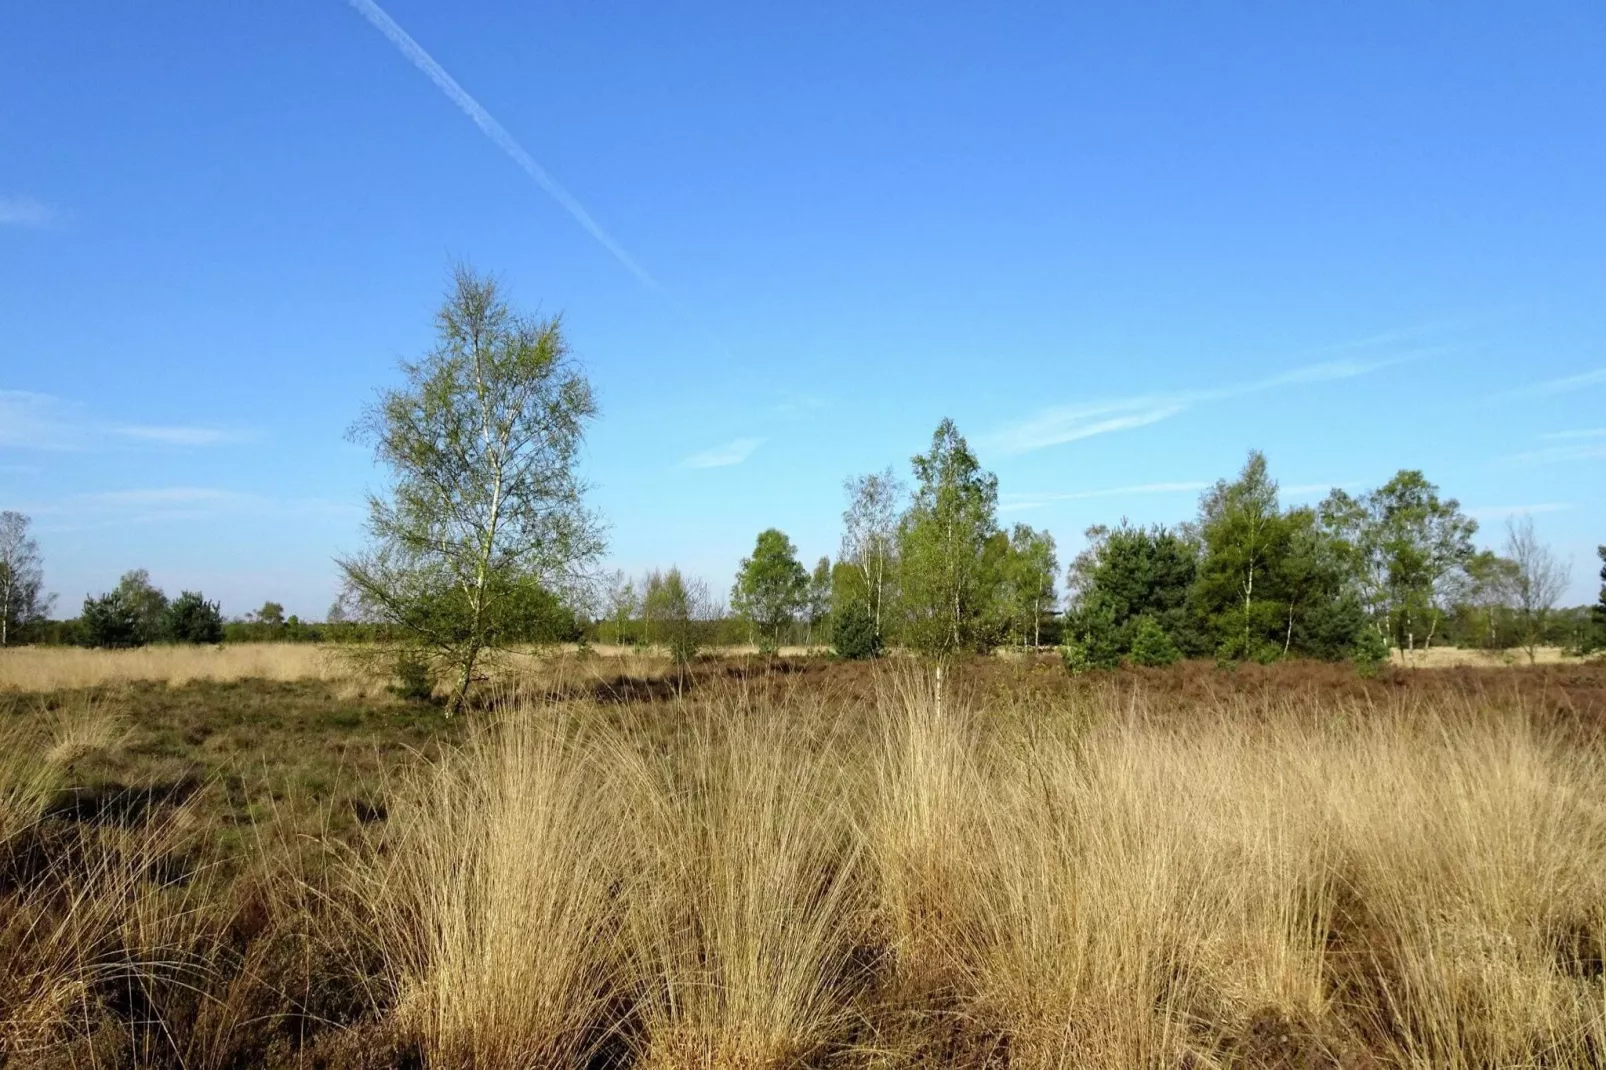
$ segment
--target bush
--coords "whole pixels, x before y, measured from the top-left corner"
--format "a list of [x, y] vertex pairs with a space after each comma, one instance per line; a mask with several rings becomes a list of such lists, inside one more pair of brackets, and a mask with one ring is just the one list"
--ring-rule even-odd
[[878, 657], [881, 651], [880, 637], [876, 634], [875, 623], [865, 603], [855, 601], [847, 604], [834, 614], [832, 633], [833, 652], [840, 658], [852, 660], [872, 659]]
[[116, 648], [129, 648], [143, 645], [145, 641], [142, 631], [140, 618], [135, 608], [114, 592], [97, 598], [86, 598], [80, 620], [79, 635], [83, 645], [91, 647]]
[[1080, 676], [1092, 671], [1094, 667], [1086, 644], [1079, 640], [1071, 639], [1061, 645], [1060, 650], [1062, 662], [1069, 673], [1074, 676]]
[[1181, 654], [1171, 637], [1153, 617], [1145, 615], [1139, 619], [1134, 630], [1130, 653], [1131, 660], [1136, 665], [1146, 667], [1159, 667], [1171, 665], [1180, 660]]
[[219, 603], [206, 601], [200, 592], [183, 591], [167, 608], [166, 633], [174, 643], [215, 644], [223, 642], [224, 630]]
[[1073, 674], [1099, 669], [1113, 669], [1118, 667], [1122, 653], [1118, 630], [1115, 625], [1113, 615], [1106, 607], [1096, 607], [1076, 614], [1069, 622], [1067, 628], [1069, 637], [1061, 648], [1062, 660]]
[[1354, 595], [1345, 595], [1333, 601], [1319, 600], [1306, 609], [1295, 628], [1294, 644], [1303, 654], [1325, 661], [1340, 661], [1354, 657], [1358, 642], [1364, 641], [1364, 634], [1377, 635], [1363, 608]]
[[1353, 659], [1359, 674], [1364, 677], [1371, 677], [1376, 675], [1388, 656], [1389, 650], [1386, 640], [1375, 628], [1365, 627], [1355, 636]]
[[432, 701], [434, 689], [434, 675], [427, 659], [419, 651], [405, 650], [398, 655], [395, 670], [397, 684], [392, 691], [399, 697], [408, 701]]

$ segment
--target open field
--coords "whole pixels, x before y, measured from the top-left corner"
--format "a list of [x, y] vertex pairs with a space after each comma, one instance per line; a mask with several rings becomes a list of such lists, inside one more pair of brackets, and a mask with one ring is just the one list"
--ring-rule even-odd
[[204, 680], [0, 694], [0, 1064], [11, 1066], [306, 1067], [1377, 1067], [1600, 1066], [1606, 1059], [1606, 669], [1597, 666], [1391, 671], [1367, 681], [1340, 666], [1289, 664], [1221, 672], [1203, 664], [1074, 680], [1052, 660], [984, 660], [952, 668], [942, 689], [915, 663], [719, 660], [700, 663], [682, 698], [654, 666], [588, 658], [607, 667], [512, 679], [482, 708], [457, 719], [327, 674], [292, 680]]
[[[33, 692], [101, 687], [139, 682], [161, 682], [177, 686], [196, 681], [231, 682], [244, 680], [291, 681], [316, 680], [340, 684], [349, 697], [382, 691], [389, 681], [371, 677], [342, 656], [342, 646], [306, 643], [241, 643], [218, 646], [167, 645], [118, 650], [47, 646], [0, 649], [0, 689]], [[661, 674], [669, 665], [665, 652], [598, 643], [583, 657], [572, 644], [562, 649], [559, 656], [515, 655], [502, 669], [503, 677], [526, 680], [581, 677], [604, 678]], [[1526, 654], [1518, 650], [1499, 655], [1451, 647], [1437, 647], [1407, 656], [1395, 650], [1394, 663], [1419, 668], [1466, 666], [1490, 668], [1528, 664]], [[1555, 646], [1538, 649], [1538, 664], [1556, 666], [1581, 664]], [[826, 655], [825, 648], [783, 647], [779, 656], [793, 659]], [[721, 648], [719, 655], [729, 659], [759, 658], [757, 647]], [[1004, 649], [996, 655], [1006, 660], [1020, 660], [1020, 652]]]

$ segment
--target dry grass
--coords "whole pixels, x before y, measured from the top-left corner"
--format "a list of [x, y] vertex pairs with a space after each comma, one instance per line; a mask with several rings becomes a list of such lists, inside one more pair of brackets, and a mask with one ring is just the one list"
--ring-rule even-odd
[[[873, 700], [804, 684], [701, 686], [690, 701], [637, 707], [505, 698], [439, 759], [397, 769], [384, 816], [336, 851], [327, 871], [292, 870], [266, 819], [245, 895], [193, 861], [175, 881], [172, 860], [199, 813], [193, 800], [142, 826], [97, 830], [42, 875], [0, 881], [0, 1062], [71, 1048], [78, 1065], [224, 1066], [649, 1067], [655, 1070], [780, 1070], [792, 1067], [1599, 1067], [1606, 1058], [1606, 753], [1593, 725], [1551, 715], [1543, 687], [1510, 701], [1395, 688], [1381, 700], [1291, 695], [1278, 704], [1223, 701], [1180, 710], [1120, 688], [1083, 687], [1051, 703], [982, 698], [904, 667], [882, 673]], [[126, 725], [112, 709], [14, 716], [0, 730], [25, 733], [47, 781], [20, 760], [0, 767], [10, 847], [51, 836], [50, 790], [82, 752], [127, 746]], [[269, 949], [287, 947], [323, 971], [296, 996]], [[148, 993], [132, 1009], [107, 994], [131, 977]], [[260, 1037], [273, 1018], [295, 1017], [304, 1033]]]
[[1438, 668], [1458, 666], [1470, 666], [1487, 668], [1533, 664], [1550, 665], [1579, 664], [1586, 659], [1565, 653], [1562, 647], [1544, 646], [1536, 648], [1534, 661], [1530, 663], [1526, 650], [1515, 647], [1505, 651], [1493, 652], [1481, 649], [1446, 646], [1436, 646], [1409, 652], [1396, 649], [1390, 654], [1394, 664], [1416, 668]]
[[104, 650], [69, 647], [23, 647], [0, 650], [0, 688], [29, 692], [90, 688], [149, 681], [179, 686], [195, 680], [226, 681], [257, 679], [277, 681], [316, 680], [343, 680], [351, 677], [351, 668], [322, 645], [294, 643], [249, 643], [218, 646], [153, 646], [127, 650]]

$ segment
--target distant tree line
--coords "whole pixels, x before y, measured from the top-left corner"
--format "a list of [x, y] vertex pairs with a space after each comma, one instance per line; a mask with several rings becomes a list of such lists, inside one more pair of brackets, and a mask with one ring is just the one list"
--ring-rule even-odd
[[[1206, 489], [1194, 517], [1173, 526], [1097, 525], [1086, 531], [1087, 547], [1068, 565], [1064, 600], [1056, 589], [1059, 566], [1053, 536], [1020, 523], [1006, 531], [997, 521], [997, 480], [982, 468], [952, 421], [938, 426], [928, 451], [911, 459], [912, 494], [891, 469], [849, 480], [839, 555], [806, 570], [790, 538], [777, 528], [764, 530], [738, 568], [727, 615], [715, 605], [700, 632], [772, 651], [789, 643], [829, 643], [844, 657], [873, 657], [891, 645], [938, 657], [1010, 646], [1026, 649], [1057, 646], [1075, 671], [1130, 663], [1159, 666], [1187, 657], [1265, 661], [1288, 657], [1379, 662], [1391, 648], [1412, 651], [1445, 644], [1527, 652], [1550, 643], [1584, 653], [1606, 647], [1606, 605], [1560, 609], [1568, 571], [1537, 538], [1529, 518], [1509, 520], [1501, 553], [1473, 547], [1477, 524], [1418, 470], [1403, 470], [1375, 489], [1356, 495], [1337, 488], [1315, 506], [1284, 506], [1264, 455], [1252, 450], [1241, 472]], [[615, 573], [589, 635], [618, 642], [655, 642], [661, 576], [654, 571], [638, 582]]]
[[591, 571], [605, 544], [576, 469], [585, 431], [598, 412], [589, 383], [570, 357], [560, 319], [527, 317], [508, 307], [496, 282], [462, 268], [436, 316], [437, 345], [416, 362], [402, 362], [403, 384], [381, 392], [353, 431], [392, 477], [387, 492], [369, 498], [368, 548], [341, 560], [343, 592], [325, 622], [302, 622], [272, 601], [240, 621], [223, 621], [218, 604], [191, 590], [171, 600], [137, 569], [106, 594], [88, 597], [75, 621], [50, 621], [39, 552], [24, 515], [0, 512], [0, 644], [49, 641], [125, 648], [153, 642], [374, 641], [375, 657], [398, 657], [426, 694], [447, 679], [457, 710], [498, 652], [519, 644], [593, 639], [664, 646], [680, 671], [705, 647], [747, 641], [769, 652], [791, 643], [830, 645], [840, 657], [868, 658], [895, 647], [938, 658], [1008, 646], [1026, 650], [1057, 647], [1074, 671], [1129, 662], [1155, 666], [1186, 657], [1268, 661], [1292, 656], [1377, 662], [1392, 648], [1411, 650], [1447, 643], [1527, 651], [1558, 640], [1579, 652], [1606, 648], [1606, 547], [1602, 547], [1602, 602], [1591, 609], [1558, 610], [1568, 573], [1525, 520], [1510, 521], [1502, 553], [1474, 549], [1477, 524], [1419, 471], [1406, 470], [1359, 496], [1336, 489], [1316, 506], [1284, 506], [1263, 454], [1251, 452], [1242, 470], [1203, 493], [1195, 516], [1173, 526], [1098, 525], [1063, 576], [1053, 536], [1024, 524], [1000, 525], [997, 478], [984, 470], [951, 419], [939, 423], [927, 451], [911, 458], [908, 486], [890, 469], [848, 480], [838, 555], [805, 567], [791, 538], [775, 527], [759, 532], [723, 603], [702, 581], [673, 567], [634, 579]]

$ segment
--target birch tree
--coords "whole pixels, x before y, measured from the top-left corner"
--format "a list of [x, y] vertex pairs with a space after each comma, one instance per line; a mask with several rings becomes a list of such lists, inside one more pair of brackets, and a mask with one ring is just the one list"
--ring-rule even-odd
[[1016, 524], [1011, 532], [1006, 573], [1006, 588], [1009, 601], [1008, 614], [1013, 623], [1021, 646], [1041, 647], [1041, 623], [1057, 600], [1055, 587], [1058, 565], [1055, 542], [1051, 534], [1046, 531], [1038, 531], [1026, 524]]
[[994, 552], [1000, 542], [1007, 548], [1007, 539], [996, 540], [997, 476], [983, 470], [951, 420], [944, 420], [935, 432], [929, 453], [912, 458], [917, 485], [913, 502], [899, 529], [900, 595], [910, 645], [922, 653], [941, 658], [963, 650], [984, 648], [991, 641], [990, 626], [1000, 575], [994, 574], [1004, 555]]
[[890, 467], [884, 471], [849, 479], [843, 484], [849, 503], [843, 514], [843, 531], [839, 559], [852, 565], [860, 573], [867, 596], [867, 604], [878, 645], [885, 637], [884, 625], [895, 577], [899, 504], [906, 490]]
[[1418, 637], [1429, 647], [1449, 599], [1459, 586], [1460, 572], [1475, 553], [1471, 540], [1478, 524], [1463, 514], [1456, 499], [1439, 497], [1438, 488], [1418, 470], [1402, 470], [1382, 486], [1356, 499], [1337, 489], [1320, 506], [1322, 525], [1334, 537], [1351, 578], [1374, 614], [1383, 635], [1407, 651], [1414, 650]]
[[356, 439], [370, 443], [392, 478], [389, 494], [369, 496], [369, 550], [339, 561], [348, 588], [372, 616], [393, 626], [438, 672], [454, 676], [451, 710], [462, 710], [485, 655], [526, 637], [530, 614], [546, 593], [570, 590], [603, 547], [600, 524], [584, 503], [585, 486], [576, 471], [583, 434], [597, 412], [590, 385], [572, 360], [558, 318], [535, 319], [510, 310], [495, 281], [461, 268], [437, 317], [437, 345], [423, 360], [402, 363], [405, 385], [383, 391], [352, 432]]
[[731, 594], [731, 606], [757, 629], [760, 650], [765, 653], [775, 653], [782, 643], [784, 631], [794, 620], [799, 610], [806, 606], [809, 592], [809, 576], [797, 559], [795, 547], [785, 533], [773, 528], [759, 533], [752, 556], [742, 558]]
[[[1221, 652], [1240, 657], [1252, 656], [1266, 641], [1266, 637], [1282, 614], [1281, 598], [1269, 589], [1273, 563], [1280, 558], [1289, 533], [1278, 501], [1278, 484], [1270, 477], [1264, 453], [1253, 450], [1235, 481], [1220, 480], [1201, 497], [1199, 530], [1205, 549], [1198, 580], [1207, 602], [1213, 594], [1234, 599], [1236, 612], [1219, 616], [1218, 629], [1224, 632]], [[1291, 610], [1288, 633], [1291, 638]]]
[[0, 647], [15, 642], [21, 629], [43, 618], [48, 612], [53, 599], [43, 592], [42, 561], [36, 541], [29, 533], [31, 518], [19, 512], [0, 511]]
[[1511, 564], [1509, 589], [1524, 649], [1533, 665], [1537, 660], [1537, 648], [1543, 641], [1548, 618], [1565, 591], [1569, 578], [1569, 570], [1536, 535], [1531, 517], [1508, 518], [1505, 557]]

